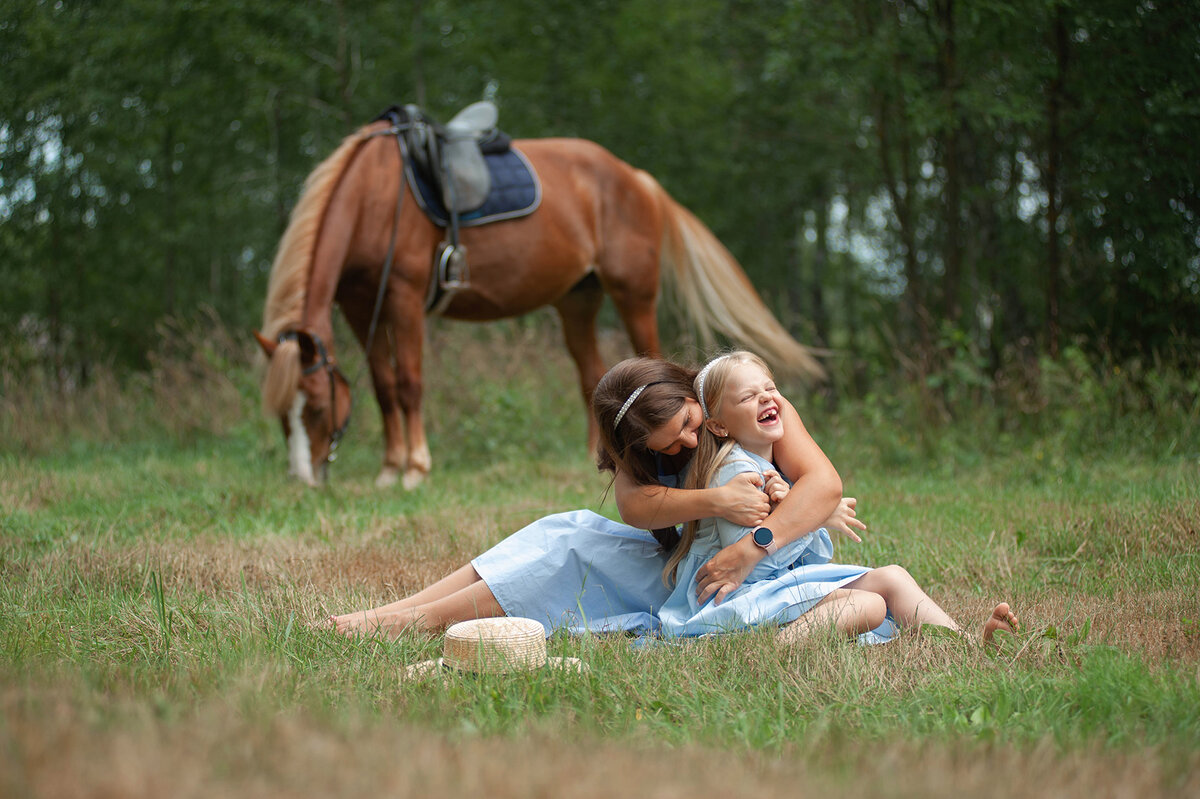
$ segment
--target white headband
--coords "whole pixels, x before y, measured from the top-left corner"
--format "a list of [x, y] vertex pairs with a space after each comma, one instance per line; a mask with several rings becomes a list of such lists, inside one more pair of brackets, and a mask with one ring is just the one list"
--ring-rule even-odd
[[695, 381], [697, 397], [702, 410], [703, 419], [707, 421], [710, 417], [704, 397], [704, 382], [710, 369], [719, 361], [729, 356], [727, 354], [719, 356], [708, 363], [701, 369]]
[[647, 383], [640, 386], [633, 391], [622, 406], [617, 414], [613, 424], [614, 432], [630, 407], [640, 394], [651, 384]]

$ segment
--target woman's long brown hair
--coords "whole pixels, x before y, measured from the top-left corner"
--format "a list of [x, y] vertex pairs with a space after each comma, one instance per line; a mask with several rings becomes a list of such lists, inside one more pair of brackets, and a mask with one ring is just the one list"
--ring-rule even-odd
[[[599, 429], [597, 465], [600, 470], [615, 474], [618, 469], [625, 472], [639, 485], [658, 485], [659, 475], [654, 454], [646, 447], [646, 440], [654, 431], [673, 420], [688, 399], [695, 399], [693, 384], [697, 370], [660, 359], [635, 357], [616, 364], [598, 383], [592, 397], [592, 412]], [[651, 531], [666, 551], [674, 549], [679, 537], [673, 526]], [[633, 392], [641, 386], [646, 387], [637, 397], [617, 423], [617, 416]]]

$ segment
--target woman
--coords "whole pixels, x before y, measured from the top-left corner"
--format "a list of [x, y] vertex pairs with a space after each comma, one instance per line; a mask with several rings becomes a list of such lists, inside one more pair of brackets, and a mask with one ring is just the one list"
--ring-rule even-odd
[[[842, 487], [839, 475], [809, 435], [791, 404], [783, 403], [788, 433], [777, 445], [777, 463], [794, 484], [776, 510], [770, 511], [771, 476], [745, 475], [718, 488], [694, 490], [678, 489], [679, 479], [697, 443], [702, 414], [692, 389], [696, 371], [664, 360], [633, 357], [613, 367], [597, 384], [591, 406], [600, 430], [599, 469], [611, 472], [618, 511], [627, 524], [619, 524], [587, 510], [553, 515], [532, 523], [438, 582], [400, 601], [328, 619], [343, 634], [381, 631], [393, 636], [406, 629], [438, 630], [460, 620], [507, 615], [535, 618], [547, 628], [604, 631], [657, 627], [655, 612], [670, 594], [660, 578], [667, 551], [678, 541], [674, 526], [700, 517], [719, 516], [739, 525], [770, 526], [783, 543], [817, 528], [839, 504]], [[715, 594], [719, 602], [743, 580], [762, 555], [740, 542], [718, 553], [698, 574], [697, 589], [702, 601]]]

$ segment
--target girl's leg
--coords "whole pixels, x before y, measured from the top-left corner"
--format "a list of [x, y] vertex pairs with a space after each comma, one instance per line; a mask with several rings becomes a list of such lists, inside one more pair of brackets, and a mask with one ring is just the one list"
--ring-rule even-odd
[[[961, 632], [956, 622], [925, 593], [906, 569], [897, 565], [891, 565], [868, 572], [845, 587], [873, 591], [883, 596], [894, 618], [903, 626], [937, 625]], [[1001, 602], [995, 608], [982, 629], [982, 642], [990, 645], [996, 631], [1014, 632], [1018, 626], [1018, 620], [1007, 603]]]
[[869, 571], [861, 577], [847, 584], [846, 587], [875, 592], [883, 597], [895, 620], [905, 627], [926, 624], [942, 626], [958, 632], [959, 628], [955, 621], [926, 594], [906, 569], [897, 565], [890, 565]]
[[385, 612], [380, 609], [338, 617], [335, 621], [338, 632], [348, 635], [381, 631], [394, 638], [407, 629], [430, 631], [440, 630], [454, 623], [471, 619], [502, 616], [506, 614], [485, 582], [479, 579], [453, 593], [419, 605], [391, 609]]
[[835, 629], [844, 635], [853, 636], [873, 629], [883, 623], [887, 610], [885, 600], [877, 593], [840, 587], [829, 594], [798, 619], [782, 628], [777, 635], [778, 640], [787, 644], [798, 644], [817, 631]]
[[387, 616], [401, 610], [432, 602], [449, 596], [482, 580], [469, 563], [459, 569], [418, 592], [400, 600], [364, 611], [347, 614], [330, 616], [328, 622], [341, 631], [346, 624], [362, 627], [367, 624], [369, 620]]

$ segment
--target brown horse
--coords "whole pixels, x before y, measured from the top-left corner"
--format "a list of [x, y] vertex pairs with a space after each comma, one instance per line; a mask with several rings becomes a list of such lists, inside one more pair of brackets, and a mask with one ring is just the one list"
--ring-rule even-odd
[[[353, 133], [310, 175], [282, 239], [270, 275], [260, 344], [270, 360], [263, 385], [264, 408], [282, 420], [292, 472], [310, 485], [324, 478], [333, 450], [350, 416], [350, 385], [337, 367], [333, 343], [333, 305], [338, 303], [361, 345], [365, 347], [395, 220], [398, 235], [376, 335], [367, 357], [385, 434], [382, 470], [375, 483], [386, 487], [402, 476], [405, 488], [413, 488], [428, 474], [432, 463], [421, 415], [424, 309], [433, 255], [444, 234], [423, 214], [403, 178], [397, 141], [381, 134], [388, 124], [377, 121]], [[535, 139], [513, 142], [535, 168], [542, 184], [542, 203], [532, 215], [461, 230], [461, 241], [470, 254], [470, 286], [455, 295], [442, 314], [453, 319], [482, 321], [514, 316], [551, 304], [561, 317], [566, 345], [577, 366], [585, 403], [605, 369], [597, 347], [595, 322], [605, 291], [612, 299], [637, 353], [660, 355], [656, 314], [663, 263], [707, 345], [714, 329], [755, 350], [782, 369], [815, 377], [823, 372], [808, 350], [793, 340], [766, 309], [734, 258], [702, 223], [670, 197], [649, 174], [631, 167], [597, 144], [585, 140]]]

